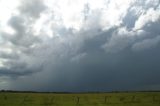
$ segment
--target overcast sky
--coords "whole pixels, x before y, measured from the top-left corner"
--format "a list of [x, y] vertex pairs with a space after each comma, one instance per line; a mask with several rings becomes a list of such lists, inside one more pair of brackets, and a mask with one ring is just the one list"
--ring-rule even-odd
[[160, 0], [0, 0], [0, 89], [46, 91], [104, 91], [127, 90], [160, 90]]

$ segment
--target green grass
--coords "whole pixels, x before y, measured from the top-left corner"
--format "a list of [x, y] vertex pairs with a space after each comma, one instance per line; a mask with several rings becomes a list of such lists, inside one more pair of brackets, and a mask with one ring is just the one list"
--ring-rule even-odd
[[0, 106], [160, 106], [160, 92], [142, 92], [120, 93], [99, 93], [73, 94], [64, 94], [46, 93], [13, 93], [1, 92], [0, 95]]

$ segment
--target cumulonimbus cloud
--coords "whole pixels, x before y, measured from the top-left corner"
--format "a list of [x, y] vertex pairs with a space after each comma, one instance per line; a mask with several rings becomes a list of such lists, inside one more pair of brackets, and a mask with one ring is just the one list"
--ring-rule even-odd
[[[5, 5], [4, 10], [0, 9], [0, 16], [4, 16], [0, 20], [0, 77], [4, 77], [15, 78], [11, 80], [7, 80], [9, 88], [21, 89], [25, 89], [25, 87], [34, 89], [39, 88], [45, 89], [46, 86], [57, 89], [59, 88], [73, 89], [74, 85], [81, 86], [85, 86], [84, 80], [87, 80], [86, 84], [90, 85], [88, 89], [92, 87], [94, 88], [94, 84], [92, 85], [92, 80], [95, 79], [95, 85], [102, 81], [101, 86], [110, 79], [115, 83], [117, 79], [110, 78], [109, 75], [114, 77], [113, 73], [123, 73], [123, 69], [127, 71], [129, 68], [124, 66], [127, 62], [129, 66], [133, 66], [132, 61], [134, 64], [139, 55], [143, 54], [146, 56], [150, 55], [144, 53], [148, 50], [156, 51], [160, 43], [159, 37], [160, 33], [159, 29], [160, 25], [160, 5], [159, 0], [125, 0], [121, 1], [101, 0], [73, 0], [75, 1], [67, 0], [32, 0], [28, 1], [22, 0], [12, 0], [15, 2], [10, 6], [8, 0], [1, 0], [0, 4]], [[145, 70], [145, 64], [137, 68], [133, 68], [131, 72], [132, 74], [135, 70]], [[98, 70], [102, 70], [98, 74], [103, 77], [99, 79], [96, 76], [98, 73]], [[90, 77], [82, 79], [81, 78], [89, 75], [89, 73], [94, 73]], [[38, 83], [35, 87], [33, 83], [42, 81], [44, 83]], [[24, 88], [19, 85], [26, 85], [22, 82], [28, 83]], [[33, 82], [28, 79], [33, 79], [38, 78]], [[142, 63], [145, 57], [141, 56]], [[134, 60], [129, 62], [129, 57]], [[3, 14], [2, 12], [8, 12], [9, 14]], [[112, 67], [115, 65], [121, 69]], [[72, 86], [67, 88], [67, 84]], [[104, 75], [109, 76], [106, 79]], [[144, 78], [143, 82], [148, 78]], [[33, 86], [26, 87], [31, 84]], [[155, 66], [155, 71], [156, 69], [158, 66]], [[153, 62], [152, 58], [149, 59]], [[50, 84], [53, 82], [52, 87]], [[44, 78], [43, 75], [47, 75]], [[137, 82], [132, 81], [136, 84]], [[152, 67], [151, 63], [150, 67]]]

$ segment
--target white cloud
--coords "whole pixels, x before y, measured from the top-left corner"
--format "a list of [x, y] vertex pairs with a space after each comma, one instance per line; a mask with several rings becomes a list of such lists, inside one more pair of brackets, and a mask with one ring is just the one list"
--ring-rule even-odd
[[152, 8], [150, 9], [146, 12], [146, 13], [141, 15], [140, 17], [139, 15], [139, 19], [136, 21], [135, 26], [134, 30], [135, 29], [136, 30], [141, 29], [146, 26], [149, 26], [149, 24], [156, 22], [160, 20], [160, 10], [155, 10]]
[[16, 7], [19, 5], [19, 1], [17, 0], [11, 0], [13, 1], [9, 0], [1, 0], [0, 3], [0, 22], [6, 24], [9, 19], [13, 14], [17, 14], [17, 12]]
[[122, 1], [115, 1], [113, 2], [109, 1], [105, 8], [106, 9], [101, 10], [103, 11], [102, 15], [103, 14], [101, 17], [101, 23], [103, 27], [108, 29], [108, 28], [116, 26], [118, 26], [122, 23], [123, 19], [126, 14], [128, 10], [128, 9], [132, 3], [134, 1], [130, 0], [124, 0]]
[[[158, 28], [159, 24], [160, 16], [160, 10], [154, 7], [157, 7], [159, 2], [156, 0], [149, 0], [147, 1], [132, 1], [128, 2], [130, 3], [126, 9], [126, 11], [123, 10], [121, 14], [120, 12], [120, 15], [124, 15], [121, 20], [121, 24], [123, 25], [118, 26], [117, 31], [117, 32], [112, 34], [111, 38], [106, 43], [103, 47], [107, 52], [116, 52], [121, 51], [127, 48], [129, 48], [136, 43], [140, 41], [140, 42], [152, 36], [159, 36], [159, 32], [157, 28]], [[118, 22], [113, 19], [115, 23], [119, 23]], [[148, 48], [149, 48], [153, 46], [148, 46]], [[120, 19], [117, 20], [120, 22]], [[127, 13], [124, 14], [124, 11], [125, 12]], [[132, 15], [131, 17], [128, 15]], [[129, 27], [127, 26], [130, 25]], [[147, 5], [144, 5], [145, 4]], [[125, 18], [126, 17], [128, 18]]]

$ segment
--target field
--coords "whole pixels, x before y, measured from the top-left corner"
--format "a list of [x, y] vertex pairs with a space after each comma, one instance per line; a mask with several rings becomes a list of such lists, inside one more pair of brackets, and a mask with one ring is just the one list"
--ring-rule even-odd
[[0, 106], [160, 106], [160, 92], [139, 92], [121, 93], [89, 93], [73, 94], [69, 94], [45, 93], [13, 93], [1, 92], [0, 95]]

